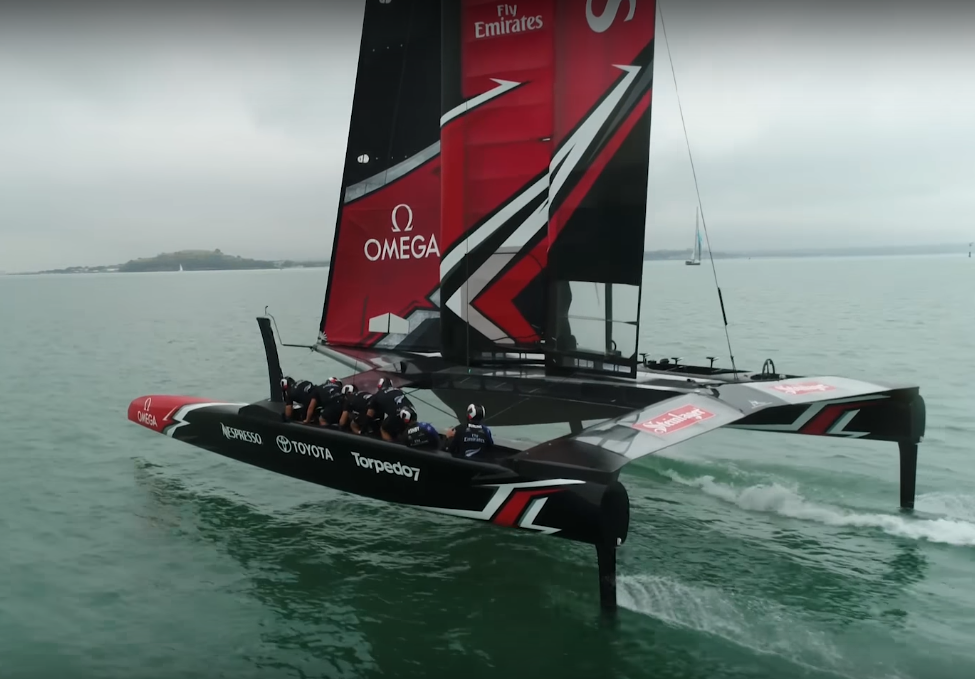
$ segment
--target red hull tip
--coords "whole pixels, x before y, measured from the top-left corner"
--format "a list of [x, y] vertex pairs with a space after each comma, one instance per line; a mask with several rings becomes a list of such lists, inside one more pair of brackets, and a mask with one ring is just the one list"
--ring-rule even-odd
[[170, 395], [150, 395], [139, 397], [133, 400], [128, 407], [127, 416], [128, 420], [161, 434], [165, 427], [173, 422], [171, 418], [178, 409], [186, 404], [209, 402], [208, 399], [194, 397]]

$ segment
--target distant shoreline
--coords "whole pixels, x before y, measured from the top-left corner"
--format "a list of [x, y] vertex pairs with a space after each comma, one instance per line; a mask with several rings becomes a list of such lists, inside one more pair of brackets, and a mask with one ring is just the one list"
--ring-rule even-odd
[[[832, 248], [802, 249], [789, 249], [750, 251], [716, 252], [712, 255], [714, 259], [790, 258], [857, 257], [947, 255], [967, 255], [972, 249], [969, 244], [943, 244], [939, 245]], [[690, 250], [658, 250], [644, 253], [644, 261], [688, 260], [690, 256]], [[706, 250], [701, 256], [702, 261], [709, 259], [709, 255]]]
[[[274, 270], [308, 268], [329, 268], [330, 260], [254, 260], [223, 254], [220, 250], [210, 251], [183, 251], [162, 254], [151, 258], [132, 260], [124, 264], [93, 266], [79, 266], [48, 270], [25, 272], [0, 272], [3, 275], [78, 274], [211, 271]], [[714, 259], [740, 259], [858, 257], [947, 255], [966, 255], [972, 250], [968, 244], [950, 244], [944, 245], [874, 247], [714, 252]], [[644, 252], [644, 261], [684, 261], [690, 257], [690, 250], [657, 250]], [[702, 261], [709, 260], [709, 254], [706, 250], [702, 255]]]
[[91, 266], [79, 266], [30, 272], [16, 272], [8, 275], [77, 274], [126, 273], [212, 271], [273, 270], [299, 268], [320, 268], [329, 266], [329, 261], [259, 260], [224, 254], [221, 250], [217, 249], [212, 251], [188, 250], [160, 254], [150, 258], [134, 259], [122, 264]]

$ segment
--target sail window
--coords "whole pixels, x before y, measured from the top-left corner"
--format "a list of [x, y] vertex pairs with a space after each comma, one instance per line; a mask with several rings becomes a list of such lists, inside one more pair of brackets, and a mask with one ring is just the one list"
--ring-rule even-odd
[[611, 369], [611, 364], [619, 364], [620, 372], [627, 373], [636, 356], [638, 344], [640, 286], [586, 281], [559, 281], [555, 287], [555, 351], [561, 365], [592, 369], [601, 369], [594, 363], [602, 363], [602, 369]]

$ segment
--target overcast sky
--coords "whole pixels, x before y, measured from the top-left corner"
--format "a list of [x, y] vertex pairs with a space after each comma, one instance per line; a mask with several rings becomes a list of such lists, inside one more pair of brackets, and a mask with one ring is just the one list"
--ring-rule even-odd
[[[75, 3], [76, 9], [13, 10], [8, 2], [0, 5], [0, 271], [111, 263], [177, 249], [206, 248], [255, 257], [326, 257], [330, 249], [351, 103], [363, 3], [287, 0], [266, 7], [179, 11], [172, 1], [160, 9], [94, 10], [91, 3]], [[712, 7], [711, 0], [665, 0], [663, 10], [713, 248], [717, 250], [881, 244], [965, 242], [975, 239], [975, 13], [959, 2], [910, 5], [871, 15], [848, 3], [722, 3]], [[696, 201], [666, 49], [660, 38], [656, 52], [647, 248], [687, 248], [691, 242]]]

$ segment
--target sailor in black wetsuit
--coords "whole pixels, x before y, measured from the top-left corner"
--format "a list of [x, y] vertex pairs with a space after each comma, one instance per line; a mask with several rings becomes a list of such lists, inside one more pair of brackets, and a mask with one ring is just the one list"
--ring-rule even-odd
[[466, 459], [486, 457], [493, 447], [494, 443], [490, 428], [483, 424], [485, 413], [484, 407], [476, 404], [469, 404], [467, 414], [467, 421], [446, 432], [448, 442], [446, 448], [452, 456]]
[[408, 447], [421, 449], [438, 450], [440, 446], [440, 439], [436, 430], [431, 424], [424, 422], [417, 422], [417, 415], [412, 409], [402, 408], [397, 413], [398, 417], [385, 419], [381, 427], [381, 433], [384, 440], [392, 442], [400, 442]]
[[283, 387], [285, 403], [285, 418], [289, 420], [297, 420], [301, 421], [305, 420], [307, 411], [314, 395], [315, 385], [308, 380], [294, 381], [290, 376], [283, 379]]
[[394, 387], [388, 379], [384, 378], [379, 380], [377, 390], [370, 402], [366, 415], [369, 420], [380, 425], [380, 431], [388, 425], [388, 429], [394, 429], [399, 426], [396, 420], [400, 418], [399, 411], [405, 409], [412, 412], [415, 419], [416, 410], [403, 391]]
[[340, 427], [344, 428], [348, 427], [353, 432], [357, 434], [370, 434], [374, 433], [371, 420], [367, 417], [367, 412], [370, 406], [373, 395], [363, 391], [355, 391], [353, 385], [347, 385], [342, 389], [345, 391], [346, 401], [340, 423]]
[[330, 377], [327, 381], [314, 389], [304, 422], [311, 423], [317, 414], [318, 423], [325, 426], [338, 425], [343, 411], [343, 396], [342, 392], [343, 386], [342, 381], [334, 377]]

